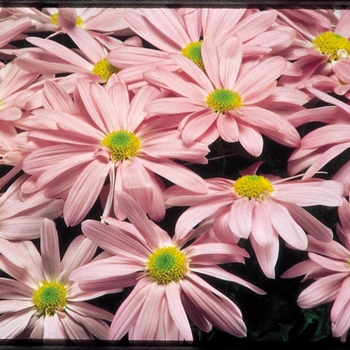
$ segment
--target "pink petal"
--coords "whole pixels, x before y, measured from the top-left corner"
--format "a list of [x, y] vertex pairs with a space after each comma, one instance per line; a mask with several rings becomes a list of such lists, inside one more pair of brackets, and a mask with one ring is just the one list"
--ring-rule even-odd
[[268, 210], [271, 217], [270, 219], [273, 226], [280, 236], [289, 244], [296, 249], [305, 250], [307, 246], [307, 239], [305, 233], [302, 229], [293, 219], [286, 208], [281, 205], [271, 201], [270, 200], [268, 204], [269, 206]]
[[254, 251], [256, 255], [257, 260], [264, 274], [269, 278], [275, 278], [275, 268], [277, 261], [279, 253], [279, 242], [278, 235], [275, 230], [274, 233], [273, 238], [270, 245], [266, 246], [262, 246], [257, 244], [253, 236], [250, 237], [250, 241], [252, 245]]
[[150, 284], [148, 278], [144, 278], [139, 280], [132, 291], [126, 299], [121, 305], [117, 311], [113, 319], [112, 323], [110, 327], [108, 338], [111, 340], [119, 340], [133, 327], [136, 320], [142, 307], [145, 302], [150, 289], [154, 286]]
[[40, 247], [42, 259], [43, 272], [47, 280], [56, 279], [61, 271], [60, 254], [59, 244], [58, 239], [58, 234], [55, 225], [53, 221], [48, 219], [44, 219], [40, 229]]
[[180, 332], [184, 340], [190, 341], [193, 339], [191, 328], [181, 300], [181, 293], [182, 295], [181, 285], [177, 283], [169, 283], [165, 289], [165, 296], [167, 300], [167, 306], [168, 304], [170, 314]]
[[162, 159], [162, 161], [157, 163], [151, 160], [144, 158], [140, 159], [144, 166], [152, 171], [178, 185], [184, 188], [200, 193], [207, 193], [208, 190], [207, 185], [203, 179], [195, 173], [188, 169], [176, 163], [169, 159]]
[[63, 213], [65, 221], [68, 226], [74, 226], [81, 222], [92, 207], [101, 191], [102, 187], [110, 169], [111, 164], [102, 162], [97, 159], [86, 166], [75, 182], [67, 197], [64, 208]]
[[44, 332], [43, 337], [46, 339], [65, 339], [66, 335], [64, 331], [58, 315], [54, 314], [53, 316], [49, 316], [44, 318]]
[[339, 274], [330, 275], [315, 281], [300, 294], [298, 298], [298, 306], [305, 308], [310, 308], [315, 307], [328, 302], [333, 301], [336, 297], [343, 282], [344, 278], [349, 275], [346, 273], [337, 273]]
[[32, 308], [25, 308], [25, 309], [12, 313], [6, 313], [0, 316], [0, 339], [13, 339], [21, 333], [27, 326], [31, 317], [33, 316], [33, 312]]
[[229, 221], [230, 228], [234, 235], [240, 238], [248, 238], [252, 228], [252, 222], [253, 212], [255, 204], [256, 204], [254, 200], [250, 200], [250, 201], [245, 198], [240, 198], [232, 204], [231, 208], [230, 217], [230, 223]]

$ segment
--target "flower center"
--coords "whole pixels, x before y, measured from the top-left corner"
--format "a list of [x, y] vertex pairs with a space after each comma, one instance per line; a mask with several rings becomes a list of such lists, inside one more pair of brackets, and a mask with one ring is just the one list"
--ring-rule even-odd
[[202, 40], [199, 41], [190, 43], [185, 47], [181, 50], [182, 55], [183, 55], [191, 60], [199, 67], [204, 71], [204, 65], [202, 59], [201, 50]]
[[96, 63], [91, 71], [95, 74], [99, 76], [105, 80], [106, 81], [113, 75], [111, 74], [117, 73], [121, 70], [120, 69], [114, 66], [105, 58]]
[[313, 41], [314, 47], [323, 54], [328, 56], [329, 61], [333, 61], [342, 58], [347, 58], [350, 53], [350, 44], [349, 40], [338, 34], [331, 32], [324, 32], [317, 36]]
[[[58, 25], [59, 25], [57, 18], [59, 14], [60, 13], [56, 13], [52, 15], [51, 14], [50, 18], [53, 24]], [[76, 24], [77, 26], [81, 26], [83, 22], [83, 18], [82, 20], [81, 16], [77, 16], [76, 20]]]
[[253, 175], [246, 175], [239, 178], [233, 185], [235, 192], [240, 196], [245, 197], [250, 200], [254, 198], [256, 199], [265, 199], [271, 193], [275, 190], [274, 189], [270, 181], [263, 176]]
[[56, 310], [62, 310], [66, 306], [67, 302], [67, 291], [64, 285], [58, 282], [54, 281], [44, 281], [40, 287], [33, 293], [32, 301], [36, 310], [41, 314], [46, 315], [50, 315], [50, 316], [54, 315]]
[[227, 110], [233, 110], [242, 106], [242, 101], [240, 95], [235, 92], [231, 90], [227, 89], [216, 89], [209, 94], [206, 101], [207, 105], [211, 108], [216, 112], [219, 112], [224, 115]]
[[185, 277], [188, 271], [188, 262], [184, 253], [174, 246], [165, 246], [167, 247], [162, 247], [153, 252], [149, 258], [148, 258], [146, 271], [150, 278], [159, 284], [167, 284], [171, 282], [176, 282]]
[[121, 130], [112, 132], [105, 137], [102, 141], [102, 145], [103, 145], [109, 148], [111, 152], [111, 159], [114, 161], [122, 161], [131, 157], [137, 156], [137, 153], [140, 148], [141, 143], [139, 138], [132, 132]]

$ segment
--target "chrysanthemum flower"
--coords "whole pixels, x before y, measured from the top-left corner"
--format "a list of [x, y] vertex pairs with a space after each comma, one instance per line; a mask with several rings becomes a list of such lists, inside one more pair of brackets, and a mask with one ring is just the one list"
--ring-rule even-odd
[[44, 218], [55, 219], [62, 215], [63, 207], [63, 200], [57, 199], [49, 199], [44, 196], [43, 193], [38, 192], [25, 199], [21, 198], [21, 185], [28, 179], [28, 175], [21, 175], [0, 197], [0, 237], [10, 240], [22, 240], [38, 238], [39, 236], [39, 229], [44, 219]]
[[0, 251], [0, 269], [13, 278], [0, 277], [0, 314], [0, 339], [28, 338], [41, 339], [93, 339], [93, 335], [106, 340], [109, 327], [104, 320], [111, 321], [113, 315], [106, 311], [84, 302], [102, 295], [98, 293], [86, 293], [80, 290], [77, 283], [68, 279], [69, 274], [76, 268], [91, 261], [96, 251], [96, 245], [82, 235], [78, 236], [70, 245], [61, 261], [57, 232], [53, 221], [45, 219], [40, 229], [40, 254], [33, 243], [29, 241], [17, 242], [10, 242], [1, 238]]
[[200, 239], [188, 245], [178, 243], [176, 239], [171, 239], [167, 233], [149, 220], [138, 205], [128, 195], [122, 194], [119, 199], [131, 223], [104, 218], [105, 223], [89, 220], [82, 222], [83, 233], [101, 247], [114, 256], [94, 262], [75, 270], [70, 276], [84, 290], [94, 292], [112, 289], [118, 287], [135, 286], [132, 291], [116, 312], [110, 328], [109, 339], [118, 341], [129, 331], [129, 340], [184, 340], [191, 341], [193, 338], [189, 321], [187, 315], [200, 330], [207, 332], [214, 326], [238, 337], [246, 336], [246, 329], [240, 310], [232, 301], [202, 279], [197, 273], [206, 275], [241, 284], [260, 294], [265, 293], [249, 283], [217, 266], [217, 265], [234, 261], [244, 262], [247, 253], [236, 245], [230, 245], [204, 239]]
[[134, 33], [131, 30], [127, 25], [123, 18], [124, 13], [137, 11], [136, 9], [116, 8], [94, 8], [90, 7], [84, 8], [77, 8], [73, 7], [69, 8], [59, 7], [61, 8], [50, 7], [46, 7], [39, 9], [32, 7], [9, 7], [5, 9], [19, 21], [24, 19], [31, 21], [30, 27], [25, 29], [26, 33], [31, 32], [40, 32], [44, 31], [48, 32], [61, 33], [62, 29], [58, 22], [58, 16], [62, 16], [69, 20], [76, 25], [88, 31], [99, 33], [105, 33], [119, 35], [130, 35]]
[[164, 184], [157, 174], [179, 185], [202, 193], [207, 191], [206, 185], [200, 176], [172, 160], [180, 160], [207, 163], [205, 156], [209, 151], [207, 146], [196, 142], [186, 145], [182, 140], [177, 130], [169, 126], [164, 120], [148, 122], [144, 108], [147, 103], [158, 97], [160, 92], [154, 87], [146, 86], [140, 89], [131, 100], [124, 83], [110, 84], [108, 91], [98, 84], [90, 84], [82, 80], [77, 82], [77, 89], [75, 95], [75, 108], [79, 114], [70, 114], [66, 113], [67, 97], [62, 89], [50, 82], [46, 84], [47, 95], [55, 99], [56, 110], [40, 109], [33, 111], [33, 120], [37, 119], [39, 124], [47, 122], [46, 129], [29, 131], [26, 139], [38, 144], [38, 148], [24, 159], [23, 170], [36, 178], [36, 189], [42, 189], [49, 198], [66, 198], [63, 214], [67, 225], [76, 225], [84, 218], [98, 197], [107, 178], [110, 177], [110, 194], [105, 214], [109, 212], [113, 203], [116, 217], [122, 217], [113, 193], [123, 191], [130, 194], [152, 218], [159, 220], [164, 216], [165, 206], [162, 191]]
[[348, 24], [350, 19], [350, 10], [343, 10], [339, 19], [328, 12], [315, 12], [311, 10], [282, 10], [279, 15], [289, 26], [293, 26], [300, 34], [294, 49], [295, 56], [293, 58], [296, 65], [303, 69], [303, 74], [298, 77], [283, 77], [281, 80], [283, 84], [300, 88], [310, 85], [309, 80], [313, 75], [317, 75], [319, 81], [333, 73], [337, 76], [339, 71], [341, 74], [337, 77], [341, 82], [341, 76], [345, 75], [350, 76], [350, 65], [344, 62], [350, 59], [350, 29]]
[[305, 231], [313, 234], [322, 241], [328, 241], [332, 239], [332, 231], [320, 222], [303, 208], [316, 205], [337, 206], [342, 204], [343, 187], [339, 182], [316, 179], [305, 181], [258, 175], [255, 173], [260, 163], [257, 163], [243, 172], [241, 177], [234, 181], [227, 179], [217, 178], [208, 180], [209, 194], [199, 196], [184, 190], [173, 187], [166, 191], [167, 205], [175, 205], [179, 206], [192, 205], [178, 219], [175, 229], [176, 239], [186, 239], [192, 228], [202, 221], [209, 218], [214, 220], [213, 227], [215, 233], [219, 239], [225, 242], [232, 242], [230, 234], [240, 238], [249, 238], [261, 268], [267, 277], [274, 278], [275, 274], [275, 267], [279, 252], [279, 236], [292, 247], [302, 250], [306, 249], [307, 243]]
[[350, 309], [350, 297], [348, 292], [350, 284], [350, 269], [349, 265], [350, 249], [350, 206], [347, 200], [343, 198], [343, 205], [338, 208], [340, 224], [337, 225], [337, 233], [342, 243], [335, 241], [325, 242], [321, 242], [310, 236], [308, 238], [308, 246], [307, 248], [309, 259], [297, 264], [282, 275], [283, 278], [288, 278], [305, 275], [303, 281], [313, 279], [313, 283], [308, 286], [298, 297], [298, 305], [304, 308], [312, 308], [330, 302], [334, 302], [330, 313], [330, 317], [332, 324], [332, 332], [334, 337], [340, 337], [342, 341], [345, 341], [350, 327], [350, 321], [349, 317]]
[[[80, 51], [73, 50], [59, 43], [49, 39], [44, 39], [37, 37], [28, 37], [26, 40], [38, 48], [25, 48], [13, 53], [19, 57], [14, 61], [17, 65], [28, 71], [42, 74], [73, 73], [84, 78], [102, 83], [106, 83], [112, 75], [119, 72], [119, 68], [112, 65], [106, 57], [109, 51], [102, 43], [94, 38], [90, 33], [78, 26], [73, 25], [68, 19], [59, 17], [59, 21], [62, 27], [75, 43]], [[113, 40], [119, 44], [116, 46], [123, 46], [141, 44], [141, 42], [133, 40], [128, 40], [124, 43], [116, 39]], [[35, 58], [25, 58], [21, 52], [28, 52], [33, 52], [38, 56]]]
[[231, 142], [239, 141], [250, 154], [257, 156], [261, 154], [263, 147], [262, 133], [279, 143], [289, 146], [296, 147], [300, 140], [298, 132], [285, 118], [280, 116], [266, 108], [258, 106], [273, 93], [279, 101], [291, 99], [299, 106], [307, 102], [308, 98], [296, 90], [285, 90], [279, 91], [276, 87], [277, 83], [276, 79], [281, 75], [286, 66], [286, 61], [281, 57], [272, 57], [254, 65], [242, 65], [242, 46], [238, 37], [233, 36], [220, 45], [208, 39], [203, 42], [201, 49], [205, 72], [189, 59], [179, 54], [170, 55], [185, 73], [175, 73], [164, 70], [160, 67], [154, 71], [145, 72], [145, 77], [150, 83], [167, 89], [175, 94], [175, 96], [156, 100], [147, 107], [147, 111], [152, 114], [170, 114], [183, 113], [187, 115], [180, 124], [183, 140], [188, 143], [198, 139], [208, 144], [216, 140], [219, 136], [226, 141]]

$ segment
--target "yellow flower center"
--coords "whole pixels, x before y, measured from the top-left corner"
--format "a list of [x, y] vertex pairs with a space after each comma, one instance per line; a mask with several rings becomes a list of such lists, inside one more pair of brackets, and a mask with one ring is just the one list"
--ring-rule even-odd
[[95, 74], [99, 76], [105, 80], [106, 81], [113, 75], [111, 74], [117, 73], [121, 70], [120, 69], [114, 66], [105, 58], [96, 63], [91, 71]]
[[201, 50], [202, 40], [199, 41], [190, 43], [185, 47], [181, 50], [182, 55], [183, 55], [191, 60], [199, 67], [204, 71], [204, 65], [202, 59]]
[[347, 58], [350, 53], [350, 44], [349, 40], [340, 35], [333, 32], [324, 32], [317, 36], [313, 41], [314, 47], [323, 54], [328, 56], [328, 61], [332, 61], [336, 60], [340, 58]]
[[211, 108], [216, 112], [219, 112], [224, 115], [227, 110], [233, 110], [242, 106], [242, 102], [241, 98], [238, 93], [228, 89], [216, 89], [209, 94], [206, 101], [207, 105]]
[[111, 153], [111, 159], [114, 161], [122, 161], [131, 157], [137, 156], [138, 151], [141, 145], [140, 139], [132, 132], [125, 131], [121, 130], [112, 132], [105, 137], [102, 141], [102, 145], [103, 145], [109, 148]]
[[56, 281], [44, 281], [38, 289], [33, 293], [32, 301], [37, 312], [43, 315], [47, 315], [51, 316], [55, 314], [56, 310], [62, 311], [67, 303], [67, 292], [66, 287], [62, 284]]
[[262, 176], [254, 175], [245, 175], [238, 179], [233, 185], [234, 190], [239, 196], [244, 197], [250, 200], [254, 198], [255, 199], [264, 199], [271, 194], [274, 190], [273, 186], [269, 180]]
[[151, 254], [151, 255], [148, 259], [147, 264], [146, 271], [150, 278], [159, 284], [167, 284], [171, 282], [177, 282], [181, 279], [184, 278], [188, 271], [188, 262], [184, 253], [174, 246], [167, 246], [159, 248]]
[[[53, 24], [58, 25], [59, 25], [57, 18], [59, 14], [60, 13], [56, 13], [52, 15], [51, 14], [50, 18]], [[83, 18], [82, 20], [81, 16], [77, 16], [76, 21], [76, 25], [80, 27], [81, 27], [81, 26], [83, 22]]]

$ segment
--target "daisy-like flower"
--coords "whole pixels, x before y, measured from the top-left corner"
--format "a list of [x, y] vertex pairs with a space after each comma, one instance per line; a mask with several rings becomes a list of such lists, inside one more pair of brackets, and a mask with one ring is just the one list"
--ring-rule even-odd
[[44, 219], [48, 218], [53, 220], [62, 215], [63, 207], [63, 200], [57, 199], [49, 199], [44, 196], [43, 193], [38, 192], [27, 198], [22, 198], [20, 194], [23, 183], [28, 179], [28, 175], [21, 175], [0, 197], [0, 237], [9, 240], [24, 240], [38, 238], [39, 236], [39, 229]]
[[263, 291], [238, 277], [229, 273], [216, 265], [234, 261], [243, 262], [247, 252], [236, 245], [230, 245], [204, 239], [197, 240], [189, 245], [179, 244], [176, 238], [171, 239], [167, 233], [149, 220], [138, 205], [127, 194], [122, 194], [119, 199], [131, 223], [105, 218], [105, 223], [89, 220], [82, 222], [83, 233], [101, 247], [114, 256], [91, 263], [74, 270], [70, 276], [84, 290], [94, 292], [127, 286], [135, 287], [116, 312], [110, 327], [109, 340], [119, 340], [129, 331], [129, 340], [184, 340], [191, 341], [193, 338], [189, 321], [187, 315], [200, 330], [207, 332], [214, 326], [238, 337], [246, 336], [246, 329], [240, 310], [232, 301], [199, 277], [198, 273], [241, 284], [263, 295]]
[[96, 245], [82, 235], [78, 236], [70, 245], [62, 259], [60, 257], [58, 237], [54, 222], [46, 218], [40, 229], [40, 253], [31, 241], [13, 242], [1, 239], [0, 250], [0, 269], [13, 278], [1, 277], [0, 289], [0, 334], [0, 339], [21, 339], [26, 338], [43, 339], [91, 339], [95, 336], [101, 339], [107, 339], [109, 326], [104, 320], [111, 321], [113, 315], [105, 310], [89, 304], [84, 301], [99, 297], [101, 293], [86, 293], [80, 290], [77, 283], [68, 279], [69, 274], [75, 269], [92, 260], [96, 250]]
[[332, 332], [334, 337], [340, 337], [342, 341], [345, 341], [350, 327], [350, 321], [349, 317], [350, 307], [350, 298], [348, 293], [350, 284], [350, 268], [349, 264], [350, 258], [350, 203], [345, 199], [343, 199], [343, 205], [338, 208], [338, 211], [340, 224], [337, 224], [337, 232], [341, 242], [334, 241], [326, 242], [321, 242], [310, 236], [308, 238], [308, 245], [307, 250], [309, 259], [297, 264], [282, 275], [283, 278], [290, 278], [298, 276], [305, 275], [303, 281], [308, 280], [315, 280], [298, 296], [298, 305], [304, 308], [312, 308], [330, 302], [334, 302], [330, 313], [330, 317], [332, 324]]
[[327, 77], [333, 73], [337, 76], [340, 82], [343, 75], [349, 76], [350, 72], [350, 65], [344, 61], [350, 60], [350, 29], [348, 24], [350, 19], [350, 10], [342, 10], [339, 20], [334, 14], [327, 12], [316, 12], [309, 10], [283, 10], [279, 12], [282, 19], [299, 31], [300, 35], [294, 49], [295, 56], [293, 57], [296, 65], [303, 69], [303, 74], [298, 77], [283, 77], [282, 82], [284, 84], [301, 88], [310, 85], [308, 81], [310, 77], [316, 74], [321, 82], [323, 76]]
[[126, 23], [123, 18], [124, 13], [136, 11], [135, 9], [113, 8], [72, 8], [57, 8], [51, 7], [39, 9], [32, 7], [9, 7], [5, 10], [10, 14], [19, 19], [23, 19], [24, 18], [31, 21], [30, 27], [25, 30], [26, 33], [31, 32], [36, 32], [45, 31], [57, 33], [61, 33], [62, 29], [58, 22], [58, 16], [62, 16], [66, 18], [76, 25], [88, 31], [99, 33], [113, 33], [116, 35], [129, 35], [133, 34]]
[[192, 228], [205, 219], [214, 219], [213, 225], [214, 231], [218, 238], [224, 242], [232, 242], [230, 235], [240, 238], [249, 238], [261, 268], [265, 275], [270, 278], [275, 278], [275, 267], [279, 252], [279, 236], [292, 247], [302, 250], [306, 249], [307, 241], [305, 231], [312, 233], [319, 239], [323, 241], [328, 241], [332, 239], [332, 231], [320, 222], [303, 208], [316, 205], [337, 206], [342, 204], [343, 185], [338, 182], [319, 179], [311, 179], [307, 181], [295, 180], [288, 178], [283, 179], [272, 176], [256, 175], [256, 171], [260, 162], [241, 172], [242, 176], [235, 181], [221, 178], [207, 179], [209, 194], [199, 196], [174, 187], [166, 191], [166, 203], [171, 206], [175, 205], [179, 206], [192, 205], [178, 219], [175, 229], [176, 234], [179, 239], [185, 239], [190, 234]]
[[80, 79], [76, 84], [75, 103], [76, 113], [68, 113], [66, 108], [69, 98], [58, 85], [48, 82], [45, 87], [46, 95], [56, 107], [54, 110], [40, 109], [33, 111], [33, 121], [38, 120], [39, 126], [46, 122], [47, 127], [27, 132], [27, 142], [23, 142], [23, 148], [29, 140], [38, 145], [38, 149], [29, 154], [23, 161], [23, 170], [34, 177], [36, 184], [35, 190], [42, 189], [49, 198], [65, 198], [63, 215], [67, 225], [75, 225], [82, 221], [97, 199], [106, 180], [109, 176], [110, 195], [105, 208], [105, 214], [109, 213], [112, 205], [116, 216], [122, 218], [114, 193], [124, 191], [130, 194], [153, 219], [160, 220], [164, 216], [165, 206], [162, 191], [164, 184], [157, 174], [182, 187], [190, 188], [201, 193], [208, 191], [204, 179], [173, 160], [207, 163], [205, 156], [209, 150], [204, 144], [194, 142], [188, 145], [183, 142], [177, 130], [173, 128], [164, 120], [148, 122], [144, 108], [146, 104], [159, 96], [160, 92], [155, 87], [143, 86], [131, 100], [125, 84], [119, 82], [108, 85], [108, 89], [98, 84], [91, 84]]
[[166, 71], [160, 67], [156, 71], [145, 72], [145, 78], [151, 83], [167, 89], [173, 92], [175, 96], [156, 100], [147, 107], [148, 112], [155, 115], [183, 113], [187, 115], [180, 124], [183, 141], [190, 142], [197, 140], [209, 144], [216, 140], [219, 136], [226, 141], [231, 142], [239, 141], [250, 154], [257, 156], [261, 154], [263, 147], [262, 133], [279, 143], [296, 148], [301, 138], [295, 128], [284, 118], [266, 108], [258, 106], [274, 92], [276, 98], [282, 101], [293, 100], [295, 105], [299, 106], [307, 102], [308, 98], [297, 90], [276, 90], [277, 79], [282, 73], [286, 66], [286, 61], [281, 57], [272, 57], [254, 65], [242, 65], [242, 46], [238, 37], [233, 36], [220, 45], [208, 39], [204, 41], [201, 49], [205, 72], [189, 59], [179, 54], [170, 55], [185, 73], [175, 73]]

